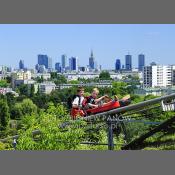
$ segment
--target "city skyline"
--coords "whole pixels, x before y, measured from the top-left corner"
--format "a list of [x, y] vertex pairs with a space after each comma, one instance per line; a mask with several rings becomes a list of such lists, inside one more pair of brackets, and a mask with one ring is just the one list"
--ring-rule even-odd
[[133, 67], [138, 67], [138, 55], [143, 53], [146, 58], [146, 65], [154, 61], [160, 64], [173, 64], [174, 54], [173, 55], [174, 47], [174, 39], [175, 25], [167, 25], [135, 24], [130, 25], [128, 24], [112, 24], [108, 25], [86, 24], [81, 25], [77, 24], [67, 25], [60, 24], [36, 25], [21, 25], [16, 24], [10, 25], [0, 24], [0, 39], [1, 48], [0, 57], [1, 65], [13, 66], [17, 68], [20, 59], [25, 61], [25, 65], [29, 68], [34, 68], [37, 62], [37, 54], [45, 54], [52, 58], [53, 63], [61, 62], [61, 55], [66, 54], [68, 59], [72, 57], [78, 57], [80, 66], [84, 66], [88, 65], [91, 50], [93, 50], [94, 57], [98, 64], [102, 64], [103, 69], [114, 69], [116, 58], [120, 59], [122, 65], [125, 64], [125, 56], [128, 52], [132, 55]]

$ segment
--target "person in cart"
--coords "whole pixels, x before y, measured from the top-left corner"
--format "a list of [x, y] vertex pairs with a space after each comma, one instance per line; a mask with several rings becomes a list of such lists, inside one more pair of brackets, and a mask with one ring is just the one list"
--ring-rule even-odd
[[71, 102], [71, 115], [74, 120], [76, 117], [76, 116], [80, 115], [78, 116], [83, 116], [85, 115], [82, 109], [82, 103], [84, 99], [84, 88], [82, 87], [78, 87], [77, 92], [77, 93], [73, 98]]
[[112, 101], [119, 101], [120, 107], [122, 107], [130, 104], [131, 100], [130, 95], [126, 95], [126, 96], [119, 100], [119, 99], [115, 94], [114, 99], [112, 99], [107, 95], [101, 96], [103, 97], [98, 98], [99, 92], [100, 91], [96, 88], [94, 88], [90, 96], [85, 98], [84, 99], [82, 103], [82, 105], [84, 108], [85, 109], [89, 109], [101, 107], [104, 105], [105, 105], [111, 102]]

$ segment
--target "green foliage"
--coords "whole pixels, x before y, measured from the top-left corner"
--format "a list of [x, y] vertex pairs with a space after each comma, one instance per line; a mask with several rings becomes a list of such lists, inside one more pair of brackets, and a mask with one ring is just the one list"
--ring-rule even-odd
[[67, 83], [67, 80], [64, 75], [61, 75], [56, 72], [52, 72], [51, 75], [51, 80], [54, 81], [55, 84], [57, 85]]
[[31, 101], [33, 100], [28, 99], [24, 99], [22, 102], [18, 103], [16, 103], [12, 111], [12, 114], [13, 118], [18, 119], [20, 119], [26, 115], [38, 114], [37, 113], [37, 106]]
[[41, 93], [43, 94], [38, 93], [40, 94], [36, 94], [31, 98], [34, 104], [37, 105], [38, 108], [46, 108], [47, 106], [47, 102], [48, 104], [50, 97], [49, 99], [49, 95], [45, 94]]
[[[66, 130], [60, 126], [64, 120], [57, 116], [57, 112], [60, 110], [59, 115], [62, 111], [63, 115], [67, 112], [63, 111], [63, 107], [62, 106], [60, 107], [58, 106], [55, 108], [52, 103], [48, 108], [47, 112], [42, 112], [37, 118], [33, 115], [29, 116], [27, 116], [22, 119], [23, 127], [24, 128], [19, 131], [19, 136], [17, 147], [18, 150], [73, 150], [78, 148], [79, 147], [84, 135], [84, 130], [79, 127], [76, 127], [83, 123], [80, 121], [71, 122], [73, 124], [67, 127], [66, 126]], [[32, 131], [38, 129], [41, 133], [41, 134], [34, 136], [32, 136]]]
[[144, 97], [144, 101], [150, 100], [156, 98], [157, 98], [157, 96], [151, 95], [147, 95]]
[[67, 83], [74, 84], [79, 84], [79, 81], [77, 80], [72, 80]]
[[3, 150], [12, 150], [12, 146], [8, 143], [4, 143], [0, 142], [0, 151]]
[[43, 83], [44, 81], [44, 80], [43, 76], [39, 77], [36, 77], [34, 80], [38, 83]]
[[144, 99], [144, 97], [137, 95], [132, 94], [131, 96], [131, 100], [133, 104], [135, 104], [143, 101]]
[[32, 84], [30, 90], [30, 97], [32, 98], [33, 97], [35, 93], [35, 89], [34, 84]]
[[110, 73], [107, 71], [102, 71], [99, 76], [99, 79], [104, 80], [111, 80]]
[[21, 84], [18, 88], [20, 95], [28, 96], [29, 94], [29, 89], [27, 85], [25, 84]]
[[68, 112], [65, 106], [61, 104], [56, 104], [56, 107], [53, 102], [50, 102], [48, 105], [48, 106], [47, 110], [46, 110], [48, 114], [50, 114], [54, 115], [58, 118], [66, 118]]
[[125, 95], [129, 93], [127, 89], [127, 83], [123, 82], [118, 81], [120, 82], [113, 82], [112, 85], [112, 91], [114, 95], [118, 95], [120, 97]]
[[4, 80], [0, 80], [0, 87], [6, 88], [8, 85], [7, 81], [3, 79]]
[[0, 130], [5, 130], [7, 127], [9, 123], [10, 117], [9, 108], [6, 100], [4, 99], [0, 99]]

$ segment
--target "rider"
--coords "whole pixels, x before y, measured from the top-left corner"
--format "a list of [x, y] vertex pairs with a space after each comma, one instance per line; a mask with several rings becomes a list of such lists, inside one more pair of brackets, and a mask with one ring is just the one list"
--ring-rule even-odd
[[99, 90], [96, 88], [94, 88], [91, 94], [91, 96], [87, 97], [84, 99], [82, 104], [85, 109], [92, 108], [96, 108], [100, 106], [98, 105], [101, 101], [107, 97], [109, 96], [105, 95], [99, 98], [97, 98], [99, 93]]
[[73, 100], [72, 103], [71, 116], [72, 114], [73, 118], [74, 120], [77, 114], [78, 115], [83, 116], [84, 114], [82, 108], [82, 103], [84, 99], [84, 88], [82, 87], [78, 87], [77, 92], [77, 94]]

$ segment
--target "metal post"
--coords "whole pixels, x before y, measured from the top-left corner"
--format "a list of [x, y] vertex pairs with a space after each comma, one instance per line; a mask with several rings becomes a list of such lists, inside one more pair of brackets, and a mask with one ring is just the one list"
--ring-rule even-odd
[[113, 127], [112, 120], [110, 119], [107, 121], [108, 125], [108, 150], [113, 150], [114, 149], [113, 136]]

